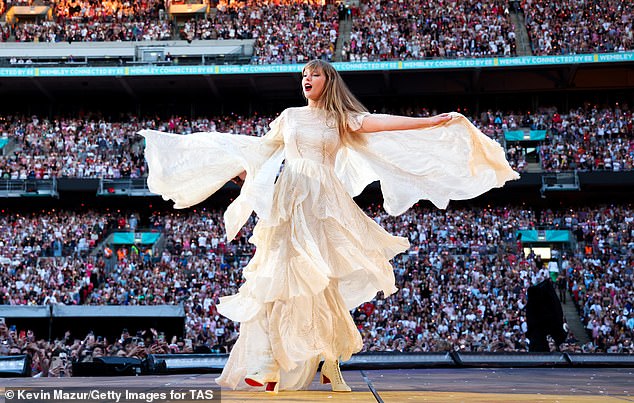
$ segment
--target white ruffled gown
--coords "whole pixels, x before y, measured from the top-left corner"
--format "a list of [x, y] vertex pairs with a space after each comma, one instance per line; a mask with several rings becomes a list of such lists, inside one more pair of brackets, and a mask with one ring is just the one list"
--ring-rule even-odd
[[[244, 382], [245, 376], [271, 363], [271, 356], [281, 369], [280, 390], [305, 389], [312, 382], [320, 359], [347, 359], [362, 348], [362, 340], [349, 311], [382, 291], [387, 296], [396, 291], [390, 259], [409, 248], [407, 239], [390, 235], [363, 212], [352, 199], [373, 181], [380, 180], [386, 211], [393, 215], [401, 214], [420, 199], [427, 199], [443, 209], [450, 199], [471, 198], [520, 176], [509, 167], [501, 146], [480, 132], [459, 113], [448, 123], [433, 128], [368, 134], [368, 145], [348, 147], [341, 144], [334, 122], [328, 120], [323, 110], [310, 107], [289, 108], [271, 123], [271, 130], [263, 138], [219, 133], [199, 133], [183, 136], [144, 130], [149, 171], [148, 182], [150, 190], [176, 202], [174, 207], [183, 208], [202, 201], [242, 171], [248, 172], [240, 195], [225, 212], [227, 239], [232, 239], [252, 212], [260, 217], [250, 241], [257, 246], [255, 254], [243, 272], [245, 281], [237, 294], [221, 298], [218, 311], [225, 316], [241, 323], [239, 338], [217, 383], [237, 390], [252, 388]], [[358, 130], [365, 114], [349, 115], [348, 124], [352, 130]], [[276, 180], [283, 159], [284, 167]]]

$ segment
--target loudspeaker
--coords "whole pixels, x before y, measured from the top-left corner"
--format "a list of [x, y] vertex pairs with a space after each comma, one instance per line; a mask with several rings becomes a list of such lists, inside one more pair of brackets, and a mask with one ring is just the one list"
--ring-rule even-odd
[[370, 353], [361, 353], [353, 355], [350, 360], [340, 363], [341, 369], [386, 369], [395, 368], [399, 369], [410, 368], [454, 367], [456, 364], [451, 352], [417, 353], [376, 352]]
[[530, 341], [529, 348], [529, 352], [550, 352], [547, 340], [547, 335], [550, 335], [554, 340], [557, 346], [564, 342], [567, 335], [563, 328], [563, 312], [551, 280], [547, 279], [536, 285], [529, 287], [527, 291], [527, 304], [526, 309], [527, 327], [527, 336]]
[[132, 376], [141, 374], [142, 370], [142, 362], [140, 359], [127, 357], [97, 357], [91, 362], [85, 362], [73, 363], [73, 376]]
[[217, 373], [221, 372], [228, 359], [228, 354], [151, 354], [146, 361], [149, 373], [171, 373]]
[[0, 377], [31, 377], [31, 359], [30, 355], [18, 355], [14, 356], [0, 356]]
[[167, 374], [167, 365], [165, 361], [166, 360], [158, 359], [151, 353], [146, 359], [142, 361], [141, 368], [143, 374]]
[[566, 353], [572, 365], [576, 367], [627, 367], [631, 368], [634, 367], [634, 355], [630, 354], [599, 353], [589, 354], [585, 353]]
[[569, 366], [568, 359], [561, 353], [536, 353], [514, 352], [496, 352], [492, 353], [478, 352], [454, 352], [454, 356], [460, 366], [471, 367], [497, 367], [501, 368], [526, 367], [544, 367]]

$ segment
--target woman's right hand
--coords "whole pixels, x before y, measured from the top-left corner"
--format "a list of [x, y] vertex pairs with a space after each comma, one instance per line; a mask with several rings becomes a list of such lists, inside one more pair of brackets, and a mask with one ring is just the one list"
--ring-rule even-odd
[[244, 183], [246, 176], [246, 171], [242, 171], [238, 176], [234, 177], [231, 181], [241, 187]]

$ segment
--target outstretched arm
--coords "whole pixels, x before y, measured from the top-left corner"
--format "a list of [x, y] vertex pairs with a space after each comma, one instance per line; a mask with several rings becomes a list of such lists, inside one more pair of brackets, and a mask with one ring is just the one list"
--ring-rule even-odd
[[363, 119], [361, 128], [356, 133], [367, 133], [385, 131], [417, 129], [431, 127], [447, 122], [452, 118], [448, 112], [431, 117], [425, 118], [419, 118], [391, 115], [382, 115], [372, 114], [368, 115]]

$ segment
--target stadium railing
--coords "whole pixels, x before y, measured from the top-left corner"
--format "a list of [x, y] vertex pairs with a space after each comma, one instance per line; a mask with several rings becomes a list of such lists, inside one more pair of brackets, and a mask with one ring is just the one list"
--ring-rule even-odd
[[57, 181], [54, 177], [53, 179], [42, 180], [30, 179], [0, 179], [0, 197], [29, 197], [33, 196], [54, 197], [60, 197], [57, 188]]

